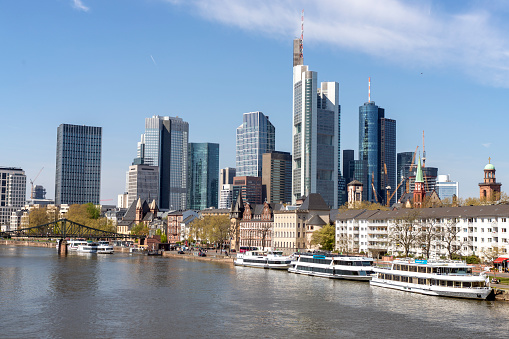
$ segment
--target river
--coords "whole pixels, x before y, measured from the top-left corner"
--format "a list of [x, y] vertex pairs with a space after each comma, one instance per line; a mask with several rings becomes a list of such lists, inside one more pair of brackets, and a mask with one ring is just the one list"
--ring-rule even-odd
[[118, 253], [111, 255], [80, 255], [72, 253], [64, 257], [58, 256], [54, 249], [44, 248], [0, 245], [0, 338], [192, 338], [201, 337], [219, 338], [333, 338], [503, 338], [509, 334], [509, 303], [432, 297], [369, 286], [369, 283], [333, 280], [290, 274], [286, 272], [237, 267], [226, 264]]

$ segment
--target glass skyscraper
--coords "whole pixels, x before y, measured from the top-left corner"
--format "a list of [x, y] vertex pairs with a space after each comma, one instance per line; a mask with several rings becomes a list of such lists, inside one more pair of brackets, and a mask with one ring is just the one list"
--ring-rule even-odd
[[319, 193], [330, 207], [337, 208], [339, 204], [345, 203], [342, 200], [345, 183], [341, 176], [340, 159], [340, 123], [339, 84], [335, 82], [322, 82], [318, 88], [317, 73], [308, 70], [308, 66], [303, 66], [303, 60], [300, 50], [301, 42], [298, 38], [294, 43], [293, 94], [293, 128], [292, 132], [293, 140], [292, 152], [293, 156], [292, 169], [292, 204], [303, 196], [307, 196], [312, 193]]
[[213, 143], [189, 143], [189, 171], [188, 169], [189, 176], [188, 185], [189, 189], [188, 198], [188, 209], [201, 210], [211, 207], [218, 208], [219, 167], [219, 144]]
[[[376, 105], [374, 101], [367, 101], [364, 105], [359, 107], [359, 159], [365, 161], [366, 168], [363, 172], [363, 180], [357, 179], [363, 183], [365, 197], [367, 201], [383, 203], [387, 203], [387, 189], [390, 197], [396, 188], [396, 121], [392, 119], [388, 119], [384, 117], [385, 110]], [[391, 200], [391, 203], [396, 202], [395, 194]], [[388, 171], [385, 175], [385, 167]]]
[[82, 125], [61, 124], [57, 130], [56, 172], [55, 183], [55, 204], [84, 204], [88, 203], [99, 204], [100, 198], [101, 162], [102, 132], [102, 128]]
[[275, 129], [268, 117], [261, 112], [243, 113], [243, 123], [237, 129], [236, 133], [237, 137], [236, 146], [236, 176], [247, 176], [262, 177], [262, 154], [275, 151]]
[[151, 118], [146, 118], [145, 123], [145, 132], [138, 146], [138, 155], [137, 162], [147, 165], [155, 166], [159, 166], [159, 208], [163, 210], [186, 210], [187, 201], [188, 140], [189, 126], [182, 118], [176, 117], [168, 117], [154, 116]]

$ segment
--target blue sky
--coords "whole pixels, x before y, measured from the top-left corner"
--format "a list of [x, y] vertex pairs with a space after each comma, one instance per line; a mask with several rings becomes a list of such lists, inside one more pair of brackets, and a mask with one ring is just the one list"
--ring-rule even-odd
[[276, 150], [291, 151], [292, 91], [292, 40], [300, 35], [301, 9], [305, 10], [304, 63], [317, 72], [319, 81], [339, 81], [342, 115], [341, 148], [358, 150], [358, 109], [368, 98], [368, 76], [371, 80], [371, 99], [386, 110], [386, 117], [397, 120], [397, 152], [414, 151], [417, 145], [422, 150], [422, 130], [426, 137], [427, 166], [439, 167], [439, 174], [450, 174], [452, 180], [460, 181], [460, 197], [478, 196], [478, 184], [483, 178], [483, 169], [490, 156], [497, 170], [497, 181], [509, 186], [507, 140], [509, 89], [509, 1], [469, 1], [325, 0], [321, 1], [289, 0], [44, 0], [18, 0], [0, 2], [0, 112], [3, 142], [0, 151], [0, 166], [22, 167], [31, 179], [44, 167], [36, 183], [45, 186], [51, 199], [54, 195], [56, 128], [62, 123], [103, 126], [103, 137], [101, 198], [107, 203], [125, 190], [125, 173], [136, 154], [136, 145], [144, 128], [144, 119], [153, 115], [179, 116], [190, 123], [190, 142], [220, 142], [220, 167], [235, 166], [235, 129], [241, 124], [243, 112], [263, 111], [276, 127]]

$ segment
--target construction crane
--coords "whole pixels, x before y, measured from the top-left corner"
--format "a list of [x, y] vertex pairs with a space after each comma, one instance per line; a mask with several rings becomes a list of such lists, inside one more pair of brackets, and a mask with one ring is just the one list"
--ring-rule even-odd
[[388, 182], [387, 167], [385, 163], [384, 164], [384, 170], [385, 178], [385, 182], [384, 182], [387, 186], [385, 188], [387, 201], [386, 199], [387, 206], [389, 206], [389, 196], [391, 187], [392, 186], [388, 185]]
[[34, 192], [34, 183], [37, 179], [41, 173], [44, 168], [45, 167], [42, 167], [36, 176], [33, 180], [31, 179], [30, 178], [31, 190], [31, 197], [30, 195], [31, 200], [33, 200]]
[[425, 144], [424, 129], [423, 132], [422, 136], [423, 142], [423, 152], [422, 163], [422, 167], [425, 167], [426, 155], [425, 148]]
[[372, 179], [371, 184], [374, 195], [374, 197], [377, 204], [378, 202], [378, 200], [376, 190], [374, 184], [374, 172], [372, 172]]
[[390, 207], [390, 201], [393, 197], [402, 184], [404, 183], [407, 178], [402, 178], [402, 179], [399, 184], [398, 184], [396, 188], [390, 196], [391, 197], [388, 197], [386, 206], [389, 207]]

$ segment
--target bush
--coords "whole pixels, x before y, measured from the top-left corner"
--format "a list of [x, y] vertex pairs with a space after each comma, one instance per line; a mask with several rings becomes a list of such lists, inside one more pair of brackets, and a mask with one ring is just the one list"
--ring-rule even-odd
[[469, 264], [480, 264], [480, 258], [478, 256], [472, 255], [471, 256], [467, 256], [466, 259], [466, 263]]

